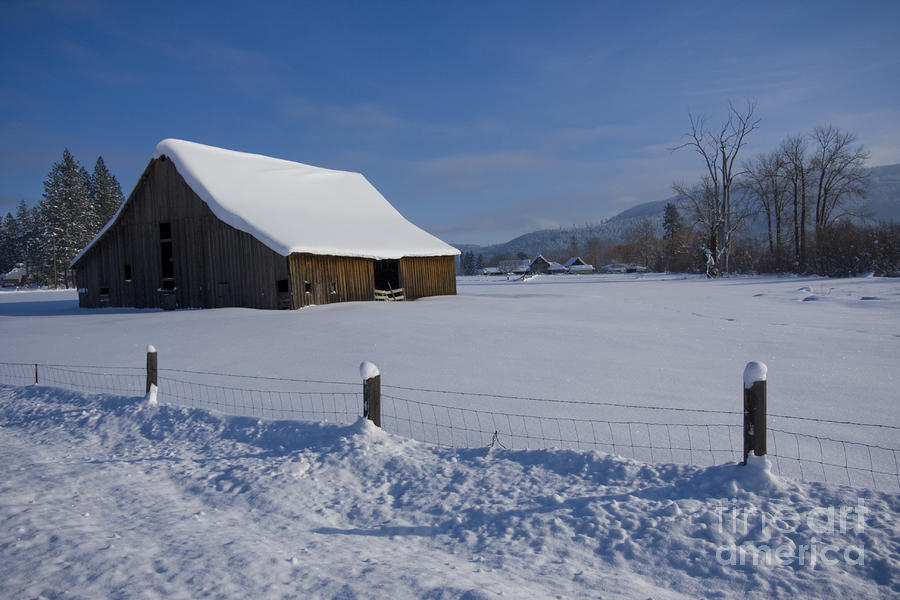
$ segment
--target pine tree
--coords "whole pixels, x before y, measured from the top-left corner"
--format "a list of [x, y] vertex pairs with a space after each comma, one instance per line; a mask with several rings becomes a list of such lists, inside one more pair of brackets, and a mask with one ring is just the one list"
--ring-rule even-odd
[[667, 272], [673, 270], [680, 271], [688, 269], [687, 257], [684, 248], [685, 238], [685, 227], [681, 216], [676, 204], [670, 202], [666, 204], [663, 217], [663, 242], [664, 268]]
[[123, 195], [118, 181], [108, 170], [101, 155], [97, 160], [90, 180], [91, 186], [92, 215], [91, 226], [95, 236], [117, 212], [123, 200]]
[[19, 258], [17, 249], [18, 239], [18, 228], [15, 219], [10, 212], [0, 222], [0, 274], [5, 273], [14, 267]]
[[463, 253], [462, 258], [462, 266], [463, 274], [469, 276], [474, 275], [476, 271], [475, 262], [475, 258], [474, 251], [468, 251]]
[[43, 220], [42, 236], [46, 243], [49, 254], [49, 265], [52, 275], [52, 285], [56, 286], [62, 283], [68, 288], [69, 280], [67, 274], [68, 264], [80, 249], [89, 242], [92, 237], [89, 225], [85, 223], [86, 215], [90, 213], [90, 176], [66, 148], [62, 162], [54, 164], [44, 183], [44, 199], [41, 204], [41, 213]]

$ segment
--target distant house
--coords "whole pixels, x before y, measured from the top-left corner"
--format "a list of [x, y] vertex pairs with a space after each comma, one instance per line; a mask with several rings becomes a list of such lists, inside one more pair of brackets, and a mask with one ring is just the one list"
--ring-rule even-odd
[[460, 252], [406, 220], [361, 174], [331, 170], [263, 156], [232, 151], [169, 138], [160, 142], [137, 184], [112, 220], [72, 262], [82, 307], [119, 306], [148, 307], [203, 307], [298, 308], [309, 305], [375, 299], [375, 290], [404, 289], [406, 299], [456, 293], [455, 258]]
[[558, 262], [550, 261], [547, 271], [548, 274], [559, 274], [566, 273], [567, 271], [566, 267]]
[[600, 273], [643, 273], [648, 271], [647, 267], [639, 265], [616, 263], [611, 263], [600, 268]]
[[590, 273], [594, 272], [594, 267], [586, 262], [580, 257], [572, 257], [564, 263], [564, 265], [568, 272], [577, 274]]
[[538, 274], [548, 273], [552, 263], [541, 255], [539, 255], [530, 261], [529, 270], [531, 273]]
[[497, 276], [505, 274], [499, 267], [485, 267], [481, 269], [482, 275], [491, 276]]
[[506, 274], [524, 274], [529, 272], [531, 265], [531, 261], [526, 259], [527, 260], [507, 260], [499, 262], [499, 269]]
[[17, 287], [23, 285], [27, 272], [27, 271], [23, 263], [18, 263], [13, 269], [3, 275], [0, 284], [3, 287]]

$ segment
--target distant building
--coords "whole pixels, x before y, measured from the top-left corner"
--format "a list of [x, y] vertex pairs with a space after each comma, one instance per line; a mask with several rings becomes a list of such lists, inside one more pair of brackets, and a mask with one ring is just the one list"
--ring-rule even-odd
[[18, 287], [24, 284], [27, 273], [24, 263], [18, 263], [13, 269], [3, 275], [0, 284], [3, 287]]
[[618, 263], [611, 263], [600, 268], [600, 273], [643, 273], [648, 271], [647, 267], [639, 265]]
[[531, 261], [526, 259], [527, 260], [507, 260], [499, 262], [499, 269], [506, 274], [524, 274], [529, 272], [531, 265]]
[[590, 273], [594, 272], [594, 267], [586, 262], [580, 257], [573, 257], [568, 260], [564, 264], [568, 272], [577, 274]]
[[567, 272], [566, 267], [558, 262], [550, 261], [547, 271], [548, 274], [562, 274]]
[[536, 274], [540, 274], [547, 273], [551, 266], [551, 262], [545, 258], [541, 255], [539, 255], [531, 260], [529, 267], [529, 272]]

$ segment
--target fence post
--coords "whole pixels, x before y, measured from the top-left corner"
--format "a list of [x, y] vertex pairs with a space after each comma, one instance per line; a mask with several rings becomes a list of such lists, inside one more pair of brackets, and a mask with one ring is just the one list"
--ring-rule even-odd
[[766, 454], [766, 407], [767, 385], [767, 368], [764, 363], [753, 361], [746, 365], [743, 376], [744, 392], [743, 396], [744, 410], [744, 435], [743, 464], [746, 465], [748, 457], [751, 451], [757, 456], [762, 456]]
[[145, 393], [150, 393], [151, 385], [158, 386], [158, 372], [157, 351], [153, 345], [148, 345], [147, 349], [146, 370], [146, 388]]
[[365, 361], [360, 364], [360, 374], [363, 381], [363, 416], [373, 422], [375, 426], [381, 427], [381, 413], [380, 402], [381, 396], [380, 373], [377, 367], [371, 362]]
[[38, 364], [34, 364], [34, 374], [35, 384], [36, 386], [39, 382], [38, 377]]

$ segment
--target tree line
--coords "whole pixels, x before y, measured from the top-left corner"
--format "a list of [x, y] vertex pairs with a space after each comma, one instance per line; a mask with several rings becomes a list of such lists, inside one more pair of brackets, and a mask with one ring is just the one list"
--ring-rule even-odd
[[89, 243], [115, 214], [124, 200], [119, 183], [107, 168], [101, 155], [90, 173], [66, 149], [60, 162], [54, 163], [43, 185], [43, 201], [29, 209], [24, 200], [20, 201], [14, 214], [8, 212], [0, 224], [0, 272], [5, 273], [17, 265], [23, 265], [26, 271], [26, 284], [59, 287], [68, 287], [73, 284], [68, 266], [77, 253]]
[[[704, 171], [698, 182], [672, 184], [676, 199], [666, 205], [662, 218], [640, 220], [625, 231], [623, 243], [595, 237], [579, 242], [574, 235], [564, 255], [545, 254], [546, 259], [560, 261], [577, 255], [596, 266], [618, 262], [642, 265], [653, 271], [700, 272], [714, 278], [724, 273], [812, 273], [830, 276], [843, 276], [861, 273], [900, 274], [900, 225], [872, 223], [862, 209], [867, 190], [866, 162], [870, 156], [854, 135], [829, 125], [817, 127], [808, 133], [787, 136], [775, 149], [746, 160], [741, 155], [749, 136], [759, 127], [755, 103], [749, 102], [740, 110], [730, 104], [724, 122], [714, 124], [704, 117], [689, 115], [689, 128], [685, 142], [675, 148], [693, 150], [700, 159]], [[491, 264], [513, 257], [506, 254], [492, 257]]]
[[[748, 138], [759, 126], [755, 102], [748, 102], [741, 111], [730, 104], [725, 122], [712, 125], [705, 118], [689, 115], [690, 127], [686, 140], [678, 149], [692, 149], [700, 158], [705, 171], [698, 182], [688, 185], [679, 182], [673, 185], [679, 203], [700, 236], [699, 246], [705, 258], [705, 271], [710, 277], [747, 269], [769, 272], [815, 273], [833, 275], [872, 270], [896, 270], [896, 228], [891, 225], [867, 225], [861, 206], [867, 192], [866, 165], [869, 155], [853, 133], [842, 131], [830, 125], [817, 127], [810, 133], [787, 136], [775, 150], [739, 162], [738, 158]], [[755, 247], [746, 230], [747, 223], [760, 216], [767, 227], [762, 248]]]

